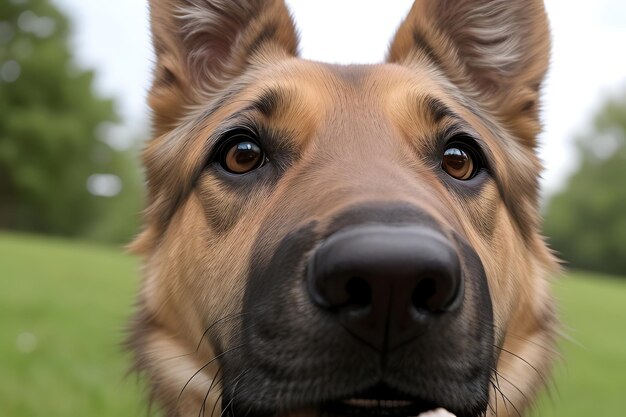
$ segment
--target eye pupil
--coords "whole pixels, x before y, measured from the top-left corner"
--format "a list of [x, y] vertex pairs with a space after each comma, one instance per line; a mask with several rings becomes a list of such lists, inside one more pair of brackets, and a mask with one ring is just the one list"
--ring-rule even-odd
[[461, 170], [465, 165], [468, 161], [468, 157], [466, 153], [457, 148], [453, 148], [448, 150], [445, 154], [446, 162], [449, 167], [456, 170]]
[[247, 136], [241, 135], [242, 136], [232, 138], [224, 148], [220, 162], [223, 168], [232, 173], [239, 174], [243, 174], [260, 167], [264, 161], [264, 155], [262, 150], [257, 143]]
[[462, 145], [451, 144], [444, 152], [442, 163], [442, 169], [451, 176], [460, 180], [467, 180], [472, 178], [476, 172], [476, 162], [472, 156], [471, 152], [465, 150]]
[[234, 156], [237, 163], [243, 165], [248, 164], [255, 161], [259, 157], [259, 153], [260, 149], [255, 145], [249, 142], [238, 143], [234, 152]]

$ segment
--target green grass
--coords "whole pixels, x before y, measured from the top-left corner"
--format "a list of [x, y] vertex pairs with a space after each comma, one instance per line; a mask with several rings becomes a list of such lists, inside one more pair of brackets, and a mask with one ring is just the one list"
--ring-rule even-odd
[[131, 311], [134, 290], [137, 285], [137, 261], [115, 249], [80, 243], [16, 235], [0, 234], [0, 416], [13, 417], [109, 416], [113, 417], [147, 415], [140, 399], [140, 390], [135, 378], [125, 376], [128, 364], [119, 346], [125, 321]]
[[[130, 315], [134, 292], [138, 284], [137, 260], [122, 254], [120, 250], [81, 243], [22, 235], [0, 234], [0, 417], [64, 417], [71, 416], [94, 417], [147, 415], [139, 387], [134, 377], [124, 378], [128, 363], [119, 346], [126, 318]], [[574, 340], [561, 342], [565, 364], [557, 368], [555, 389], [550, 400], [543, 398], [535, 417], [611, 417], [624, 415], [623, 406], [626, 399], [626, 280], [617, 280], [590, 274], [574, 273], [560, 280], [554, 287], [560, 302], [566, 332]]]
[[534, 415], [538, 417], [612, 417], [626, 415], [624, 408], [626, 401], [626, 279], [619, 279], [588, 273], [571, 273], [555, 284], [555, 291], [560, 303], [560, 313], [567, 338], [561, 341], [560, 348], [563, 358], [562, 363], [556, 367], [554, 388], [550, 398], [545, 394], [541, 400], [538, 411]]

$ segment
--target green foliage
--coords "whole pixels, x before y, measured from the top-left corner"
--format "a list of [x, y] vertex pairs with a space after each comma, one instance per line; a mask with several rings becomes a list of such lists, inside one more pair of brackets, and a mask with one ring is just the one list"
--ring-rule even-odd
[[[110, 248], [65, 241], [0, 233], [0, 317], [12, 319], [2, 321], [0, 342], [0, 415], [16, 417], [56, 417], [77, 416], [88, 417], [146, 416], [144, 397], [134, 378], [123, 378], [130, 364], [119, 348], [123, 335], [122, 329], [131, 312], [130, 306], [138, 284], [137, 261]], [[556, 282], [554, 289], [559, 300], [564, 332], [573, 340], [562, 339], [561, 343], [562, 363], [558, 366], [552, 394], [543, 398], [534, 417], [559, 417], [622, 416], [624, 404], [623, 388], [626, 384], [626, 358], [624, 351], [626, 312], [626, 282], [589, 274], [571, 274]]]
[[[11, 0], [0, 2], [0, 228], [6, 228], [76, 236], [92, 233], [103, 216], [109, 216], [111, 207], [123, 206], [132, 209], [124, 215], [132, 217], [132, 221], [125, 221], [126, 228], [113, 232], [96, 234], [99, 238], [117, 241], [127, 239], [135, 227], [141, 188], [141, 182], [128, 155], [116, 151], [99, 138], [100, 127], [116, 121], [113, 102], [96, 96], [92, 89], [94, 73], [75, 68], [68, 46], [68, 22], [48, 0]], [[122, 178], [123, 192], [110, 198], [91, 195], [86, 186], [88, 178], [95, 173], [114, 174]], [[128, 201], [137, 201], [134, 206]]]
[[595, 118], [592, 132], [579, 138], [577, 144], [580, 157], [580, 167], [572, 176], [564, 189], [553, 197], [549, 203], [545, 221], [545, 232], [551, 244], [572, 267], [587, 269], [622, 275], [626, 275], [626, 95], [607, 102]]

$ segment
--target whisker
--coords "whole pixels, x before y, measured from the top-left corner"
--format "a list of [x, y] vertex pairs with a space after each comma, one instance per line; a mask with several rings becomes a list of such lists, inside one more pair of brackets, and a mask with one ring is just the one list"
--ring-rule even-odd
[[205, 337], [209, 332], [211, 330], [217, 325], [224, 322], [224, 321], [234, 319], [250, 313], [240, 312], [231, 315], [227, 315], [213, 322], [203, 333], [194, 351], [188, 353], [175, 356], [163, 359], [162, 361], [167, 361], [176, 359], [196, 354], [199, 350]]
[[202, 404], [199, 415], [199, 417], [201, 412], [202, 417], [204, 417], [206, 409], [206, 404], [208, 397], [214, 386], [217, 386], [216, 381], [218, 380], [218, 376], [220, 376], [220, 373], [222, 369], [222, 365], [221, 364], [213, 378], [209, 387], [202, 403]]
[[194, 373], [184, 385], [181, 390], [178, 396], [177, 401], [178, 402], [187, 386], [190, 384], [194, 377], [198, 375], [201, 372], [208, 366], [221, 357], [235, 350], [244, 346], [244, 344], [240, 344], [217, 355], [212, 359], [205, 364]]
[[[247, 374], [248, 370], [244, 370], [236, 377], [234, 381], [233, 394], [229, 403], [225, 406], [220, 415], [220, 417], [222, 417], [231, 405], [235, 397], [235, 391], [238, 384], [245, 374]], [[218, 398], [214, 404], [211, 414], [211, 417], [213, 417], [213, 415], [217, 405], [223, 397], [224, 393], [224, 389], [222, 389], [222, 391], [218, 397]]]
[[234, 399], [234, 397], [232, 397], [225, 407], [223, 409], [220, 415], [220, 417], [224, 417], [224, 415], [232, 404]]
[[545, 375], [543, 374], [534, 366], [531, 363], [521, 356], [502, 347], [495, 345], [491, 345], [495, 348], [498, 349], [503, 352], [507, 353], [517, 358], [533, 369], [542, 380], [546, 380]]
[[498, 404], [496, 388], [495, 384], [492, 380], [491, 383], [493, 388], [495, 404], [495, 411], [496, 417], [498, 414]]
[[495, 323], [491, 323], [481, 319], [478, 319], [479, 322], [492, 327], [498, 330], [507, 336], [510, 336], [522, 341], [530, 343], [544, 350], [549, 353], [554, 354], [560, 357], [562, 356], [559, 351], [550, 346], [546, 346], [539, 343], [526, 337], [512, 332], [499, 326]]
[[198, 415], [198, 417], [203, 417], [205, 416], [206, 402], [210, 391], [207, 391], [200, 408]]
[[507, 336], [511, 335], [509, 336], [516, 338], [521, 341], [529, 343], [544, 350], [549, 353], [553, 354], [559, 357], [562, 357], [561, 353], [556, 349], [555, 348], [546, 346], [539, 343], [526, 337], [521, 336], [514, 333], [508, 332], [507, 331]]
[[491, 368], [493, 372], [494, 372], [496, 376], [508, 383], [520, 393], [526, 401], [527, 403], [531, 402], [524, 392], [517, 386], [508, 379], [501, 374], [503, 373], [498, 372], [496, 368]]
[[[497, 384], [497, 388], [496, 386], [492, 384], [494, 387], [500, 394], [503, 400], [503, 403], [507, 412], [507, 415], [511, 415], [506, 404], [508, 402], [513, 408], [519, 417], [523, 417], [522, 416], [520, 412], [515, 405], [503, 392], [500, 388], [499, 385], [499, 381]], [[496, 382], [497, 380], [497, 375], [496, 377]], [[497, 403], [497, 398], [496, 401]]]
[[213, 417], [215, 409], [218, 403], [220, 403], [220, 402], [222, 398], [224, 393], [223, 388], [216, 400], [213, 406], [211, 414], [211, 417]]
[[495, 377], [497, 388], [503, 400], [503, 404], [507, 413], [507, 416], [510, 416], [510, 411], [509, 413], [508, 407], [506, 403], [506, 398], [501, 388], [499, 382], [498, 375], [497, 373], [494, 375]]
[[[222, 390], [218, 396], [214, 404], [212, 409], [211, 416], [212, 416], [215, 410], [216, 405], [218, 404], [223, 397], [223, 387]], [[221, 384], [225, 377], [223, 374], [222, 375], [218, 381], [219, 384]]]
[[[497, 417], [497, 401], [496, 403], [496, 407], [495, 411], [494, 408], [491, 403], [490, 401], [488, 404], [488, 408], [491, 410], [492, 414], [496, 415]], [[493, 386], [493, 383], [490, 379], [490, 382]], [[485, 417], [487, 412], [485, 409]], [[494, 390], [494, 396], [495, 394], [495, 388]]]
[[238, 312], [238, 313], [227, 315], [213, 322], [203, 333], [197, 345], [196, 349], [194, 353], [197, 353], [201, 345], [202, 341], [207, 334], [211, 330], [217, 325], [224, 322], [224, 321], [233, 319], [241, 317], [247, 314], [249, 314], [245, 312]]
[[232, 410], [231, 417], [234, 417], [235, 413], [234, 412], [234, 405], [233, 401], [236, 397], [236, 392], [238, 385], [243, 378], [248, 372], [249, 370], [245, 369], [247, 370], [242, 371], [241, 373], [236, 379], [233, 386], [231, 398], [229, 405], [227, 405], [223, 411], [223, 412], [229, 409], [229, 407], [233, 409]]

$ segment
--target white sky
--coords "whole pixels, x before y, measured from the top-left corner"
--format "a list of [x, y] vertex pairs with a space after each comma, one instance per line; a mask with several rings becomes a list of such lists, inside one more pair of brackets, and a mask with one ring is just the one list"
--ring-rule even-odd
[[[546, 0], [553, 36], [553, 61], [544, 91], [544, 117], [545, 131], [541, 137], [541, 154], [546, 166], [543, 183], [545, 190], [550, 191], [560, 186], [575, 164], [572, 142], [573, 137], [586, 129], [593, 114], [605, 97], [626, 90], [626, 0], [596, 0], [592, 2], [577, 2], [565, 0]], [[146, 0], [53, 0], [72, 19], [74, 31], [71, 43], [79, 65], [97, 70], [97, 91], [117, 100], [120, 113], [124, 119], [124, 128], [119, 131], [121, 136], [145, 134], [148, 118], [145, 96], [150, 82], [152, 60]], [[287, 0], [301, 32], [301, 51], [304, 58], [340, 63], [374, 63], [383, 59], [391, 36], [410, 7], [412, 0]]]

